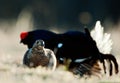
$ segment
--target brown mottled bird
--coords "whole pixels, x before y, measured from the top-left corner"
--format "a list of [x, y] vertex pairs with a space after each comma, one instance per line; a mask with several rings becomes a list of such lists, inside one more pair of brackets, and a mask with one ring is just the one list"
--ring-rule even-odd
[[56, 58], [53, 51], [49, 49], [45, 48], [44, 49], [45, 43], [43, 40], [36, 40], [32, 47], [33, 48], [31, 48], [26, 52], [24, 57], [23, 64], [27, 65], [29, 67], [34, 67], [41, 66], [49, 68], [53, 70], [55, 70], [56, 66]]

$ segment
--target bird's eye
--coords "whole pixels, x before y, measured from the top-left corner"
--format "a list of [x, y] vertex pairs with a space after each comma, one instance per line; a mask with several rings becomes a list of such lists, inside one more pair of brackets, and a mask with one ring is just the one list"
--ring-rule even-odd
[[36, 41], [36, 44], [39, 44], [39, 41]]

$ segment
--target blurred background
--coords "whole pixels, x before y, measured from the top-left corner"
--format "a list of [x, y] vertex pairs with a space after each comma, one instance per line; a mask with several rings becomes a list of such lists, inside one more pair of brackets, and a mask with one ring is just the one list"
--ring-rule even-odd
[[[119, 0], [0, 0], [0, 74], [0, 82], [5, 83], [17, 83], [15, 82], [24, 83], [32, 83], [36, 81], [36, 83], [40, 83], [40, 80], [43, 79], [42, 83], [46, 80], [44, 79], [47, 73], [42, 72], [45, 74], [45, 75], [41, 75], [41, 73], [39, 70], [35, 70], [31, 71], [20, 66], [22, 63], [23, 56], [27, 49], [27, 46], [20, 44], [20, 38], [19, 36], [22, 31], [28, 31], [36, 29], [45, 29], [53, 31], [57, 33], [62, 33], [69, 30], [76, 30], [85, 32], [84, 31], [84, 27], [87, 27], [91, 31], [94, 27], [97, 20], [101, 21], [101, 23], [104, 28], [104, 33], [109, 33], [111, 34], [111, 38], [113, 41], [112, 49], [111, 53], [114, 54], [118, 61], [119, 65], [120, 65], [119, 60], [120, 62], [120, 9], [120, 4]], [[53, 79], [55, 83], [57, 83], [61, 82], [61, 80], [65, 83], [75, 83], [76, 78], [75, 80], [71, 75], [65, 74], [66, 72], [61, 73], [60, 71], [57, 72], [51, 76], [47, 77], [47, 83], [53, 83]], [[119, 77], [120, 79], [120, 76], [117, 75], [108, 79], [105, 75], [103, 81], [108, 82], [114, 79], [116, 83], [117, 82], [120, 82]], [[98, 81], [99, 80], [93, 78], [92, 82]], [[81, 83], [86, 83], [87, 81], [83, 79]], [[79, 79], [76, 83], [77, 83], [81, 82], [80, 81]], [[39, 76], [43, 76], [43, 78], [39, 78]], [[39, 73], [40, 75], [37, 74]]]
[[119, 22], [120, 12], [119, 7], [120, 9], [120, 4], [119, 0], [0, 0], [0, 21], [5, 21], [3, 20], [9, 21], [18, 19], [18, 18], [20, 14], [23, 10], [29, 11], [32, 15], [34, 23], [34, 28], [46, 28], [53, 27], [62, 28], [75, 29], [79, 28], [79, 29], [83, 27], [84, 26], [93, 27], [96, 21], [99, 20], [101, 21], [103, 25], [105, 25], [104, 23], [109, 20], [109, 21], [115, 23], [113, 24], [117, 24]]

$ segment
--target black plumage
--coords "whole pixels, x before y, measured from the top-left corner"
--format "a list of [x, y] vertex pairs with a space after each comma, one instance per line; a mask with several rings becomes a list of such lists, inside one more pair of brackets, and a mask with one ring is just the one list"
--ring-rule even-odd
[[[110, 66], [110, 75], [113, 75], [111, 74], [112, 68], [113, 67], [111, 63], [112, 61], [115, 66], [115, 73], [118, 73], [118, 64], [115, 57], [114, 56], [110, 54], [106, 54], [100, 53], [98, 48], [97, 47], [96, 43], [92, 38], [88, 29], [85, 28], [85, 32], [75, 31], [69, 31], [62, 34], [57, 34], [50, 31], [42, 30], [37, 30], [28, 32], [28, 36], [20, 41], [23, 43], [28, 45], [28, 48], [32, 46], [34, 41], [38, 39], [41, 39], [45, 41], [46, 43], [46, 48], [48, 48], [54, 51], [57, 59], [60, 64], [64, 64], [68, 61], [66, 60], [71, 60], [70, 64], [68, 68], [70, 71], [74, 72], [75, 70], [79, 71], [80, 77], [87, 73], [88, 74], [90, 75], [94, 73], [91, 72], [92, 68], [95, 71], [100, 71], [100, 67], [98, 65], [98, 61], [100, 61], [103, 65], [104, 70], [106, 71], [105, 66], [105, 60], [109, 60]], [[81, 75], [80, 73], [81, 71], [82, 73]], [[96, 66], [97, 63], [97, 68]], [[88, 66], [89, 64], [89, 68]]]

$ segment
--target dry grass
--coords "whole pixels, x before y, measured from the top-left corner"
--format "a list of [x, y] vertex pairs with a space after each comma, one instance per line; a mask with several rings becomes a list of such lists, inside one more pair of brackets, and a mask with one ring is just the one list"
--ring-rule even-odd
[[58, 68], [53, 72], [50, 71], [52, 70], [48, 70], [44, 68], [40, 67], [33, 69], [35, 68], [31, 68], [31, 69], [26, 67], [21, 64], [22, 56], [21, 54], [21, 56], [17, 55], [1, 55], [0, 62], [0, 82], [3, 83], [34, 83], [32, 82], [39, 83], [94, 83], [92, 82], [97, 83], [119, 83], [120, 81], [120, 74], [116, 75], [114, 74], [113, 76], [109, 77], [107, 73], [107, 75], [102, 74], [102, 76], [103, 77], [99, 78], [95, 76], [92, 76], [87, 78], [83, 77], [81, 78], [77, 78], [79, 77], [74, 75], [70, 72], [65, 70], [64, 67], [60, 67]]

